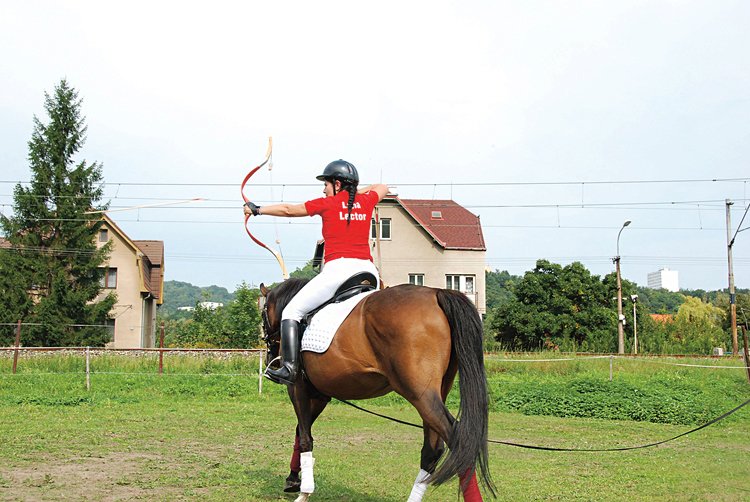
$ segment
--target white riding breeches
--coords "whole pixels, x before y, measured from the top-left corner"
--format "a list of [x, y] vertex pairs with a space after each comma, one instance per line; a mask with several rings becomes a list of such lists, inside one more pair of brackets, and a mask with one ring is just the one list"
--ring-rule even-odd
[[379, 275], [377, 269], [371, 260], [347, 258], [339, 258], [324, 264], [320, 273], [309, 282], [298, 292], [284, 309], [282, 313], [282, 320], [291, 320], [300, 321], [302, 317], [331, 298], [339, 287], [354, 274], [362, 272], [369, 272], [373, 274], [378, 282], [375, 288], [379, 287]]

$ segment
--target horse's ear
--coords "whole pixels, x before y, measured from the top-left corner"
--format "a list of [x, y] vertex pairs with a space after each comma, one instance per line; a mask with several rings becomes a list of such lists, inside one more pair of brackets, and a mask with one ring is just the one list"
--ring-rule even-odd
[[269, 291], [269, 290], [262, 282], [259, 287], [260, 291], [262, 296], [265, 297], [268, 295]]

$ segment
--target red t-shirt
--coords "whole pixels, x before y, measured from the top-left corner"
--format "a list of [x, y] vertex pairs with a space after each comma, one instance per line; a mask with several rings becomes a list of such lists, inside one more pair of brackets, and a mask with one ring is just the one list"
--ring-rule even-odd
[[322, 234], [325, 241], [325, 252], [324, 261], [328, 262], [338, 258], [352, 258], [372, 260], [369, 244], [370, 229], [373, 210], [379, 199], [378, 193], [374, 191], [356, 195], [351, 213], [351, 222], [347, 226], [347, 205], [350, 193], [342, 190], [334, 196], [314, 199], [304, 203], [309, 216], [320, 215], [323, 221]]

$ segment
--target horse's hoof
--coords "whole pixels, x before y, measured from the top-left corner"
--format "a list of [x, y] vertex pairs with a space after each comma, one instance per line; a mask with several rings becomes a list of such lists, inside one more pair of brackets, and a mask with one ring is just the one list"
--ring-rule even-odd
[[287, 493], [296, 493], [300, 491], [301, 481], [297, 473], [292, 473], [285, 479], [285, 486], [283, 491]]
[[307, 502], [309, 499], [310, 494], [308, 493], [301, 493], [295, 500], [294, 502]]

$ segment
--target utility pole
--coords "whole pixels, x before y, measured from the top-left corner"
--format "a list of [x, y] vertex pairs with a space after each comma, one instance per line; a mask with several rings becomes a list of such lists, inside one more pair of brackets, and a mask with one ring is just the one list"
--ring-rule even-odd
[[622, 291], [621, 282], [620, 261], [619, 242], [620, 236], [624, 228], [631, 224], [631, 220], [626, 220], [623, 224], [618, 233], [617, 240], [617, 255], [613, 260], [616, 265], [617, 291], [618, 336], [618, 354], [625, 354], [624, 333], [624, 322], [625, 318], [622, 311]]
[[726, 215], [727, 241], [728, 267], [728, 276], [730, 303], [730, 317], [732, 340], [732, 352], [733, 356], [739, 355], [737, 326], [736, 303], [736, 299], [733, 268], [733, 259], [732, 255], [733, 239], [731, 229], [731, 207], [733, 203], [730, 199], [725, 199]]
[[618, 255], [615, 259], [616, 267], [617, 289], [617, 303], [618, 311], [617, 309], [618, 321], [618, 354], [624, 354], [624, 330], [623, 325], [624, 317], [622, 309], [622, 289], [621, 284], [620, 261], [620, 256]]
[[637, 326], [637, 310], [636, 308], [638, 297], [637, 293], [630, 296], [633, 303], [633, 331], [634, 335], [633, 352], [634, 356], [638, 354], [638, 349]]

